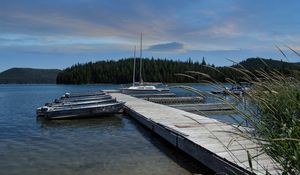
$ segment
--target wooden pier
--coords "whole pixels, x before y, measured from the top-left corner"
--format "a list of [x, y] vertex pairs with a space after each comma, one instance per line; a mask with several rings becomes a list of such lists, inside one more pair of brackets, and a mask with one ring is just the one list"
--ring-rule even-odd
[[[247, 139], [239, 137], [231, 132], [235, 132], [235, 128], [228, 124], [220, 122], [219, 121], [170, 107], [164, 105], [158, 104], [119, 93], [111, 93], [111, 95], [121, 101], [126, 102], [124, 111], [148, 128], [169, 142], [176, 147], [180, 149], [196, 159], [214, 171], [219, 173], [236, 174], [266, 174], [266, 170], [272, 174], [280, 174], [280, 170], [276, 164], [268, 155], [261, 153], [258, 145]], [[252, 158], [252, 169], [248, 162], [249, 158], [247, 150]]]
[[172, 97], [176, 97], [176, 94], [174, 93], [159, 93], [155, 94], [129, 94], [134, 97], [146, 99], [149, 98], [159, 98]]
[[205, 111], [223, 111], [234, 110], [233, 106], [231, 104], [225, 103], [197, 103], [193, 104], [174, 104], [168, 105], [168, 106], [182, 110], [190, 112]]
[[145, 100], [156, 103], [163, 104], [167, 104], [165, 105], [172, 104], [176, 104], [193, 103], [199, 103], [203, 102], [203, 97], [150, 97], [148, 98], [142, 98]]

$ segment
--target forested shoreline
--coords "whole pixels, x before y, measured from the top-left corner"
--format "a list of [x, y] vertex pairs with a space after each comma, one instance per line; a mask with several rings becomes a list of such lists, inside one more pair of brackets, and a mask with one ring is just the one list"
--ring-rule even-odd
[[[230, 67], [216, 67], [213, 65], [207, 65], [203, 57], [202, 62], [194, 62], [190, 59], [186, 61], [179, 61], [164, 59], [153, 59], [144, 58], [143, 63], [142, 72], [144, 81], [151, 82], [174, 83], [194, 83], [209, 80], [209, 78], [202, 74], [197, 74], [196, 79], [193, 79], [183, 75], [188, 71], [194, 71], [204, 73], [210, 75], [213, 79], [221, 82], [225, 82], [227, 77], [237, 81], [242, 81], [240, 78], [242, 77], [240, 73]], [[57, 84], [91, 84], [104, 83], [123, 84], [132, 82], [133, 66], [133, 58], [126, 58], [128, 59], [112, 60], [84, 63], [85, 64], [77, 64], [65, 69], [58, 74], [56, 81]], [[300, 68], [298, 63], [287, 63], [287, 62], [269, 59], [257, 58], [250, 58], [231, 67], [242, 66], [251, 71], [257, 70], [261, 69], [267, 71], [271, 69], [275, 69], [288, 76], [298, 77], [298, 72]], [[137, 60], [136, 75], [136, 80], [138, 80], [139, 70], [139, 60]]]
[[27, 68], [11, 68], [0, 73], [0, 84], [52, 84], [56, 83], [56, 79], [58, 74], [61, 70], [57, 69], [45, 69]]

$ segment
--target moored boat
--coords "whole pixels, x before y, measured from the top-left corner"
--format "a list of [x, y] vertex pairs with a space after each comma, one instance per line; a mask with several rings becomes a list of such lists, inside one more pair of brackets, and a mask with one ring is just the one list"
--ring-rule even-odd
[[232, 94], [237, 95], [244, 95], [249, 89], [250, 91], [250, 89], [252, 85], [253, 84], [245, 82], [241, 82], [238, 84], [234, 85], [233, 84], [231, 88], [225, 87], [223, 91], [211, 91], [212, 94], [219, 94], [228, 95]]
[[75, 118], [86, 117], [103, 115], [108, 114], [112, 114], [120, 112], [123, 107], [124, 103], [125, 102], [113, 102], [115, 103], [98, 104], [79, 106], [74, 106], [52, 107], [44, 106], [40, 108], [37, 109], [37, 115], [45, 118], [46, 119], [56, 119], [71, 118]]
[[102, 91], [96, 91], [98, 92], [76, 93], [66, 93], [60, 98], [55, 100], [54, 102], [48, 103], [41, 107], [37, 108], [36, 113], [38, 117], [42, 117], [46, 119], [53, 119], [68, 118], [81, 117], [98, 116], [108, 114], [113, 114], [119, 112], [123, 108], [124, 102], [119, 102], [114, 98], [107, 94]]
[[144, 86], [140, 85], [142, 86], [132, 86], [127, 88], [123, 88], [121, 89], [122, 93], [131, 94], [141, 94], [162, 93], [166, 93], [170, 91], [169, 88], [158, 88], [154, 86]]
[[126, 88], [122, 88], [120, 89], [122, 93], [129, 94], [142, 94], [161, 93], [165, 93], [170, 91], [171, 90], [167, 87], [165, 87], [159, 88], [153, 85], [144, 85], [148, 83], [144, 83], [142, 76], [142, 55], [142, 34], [141, 32], [140, 47], [140, 62], [139, 79], [139, 85], [134, 85], [136, 84], [135, 80], [136, 54], [136, 46], [134, 49], [134, 56], [133, 75], [133, 82], [132, 86]]
[[85, 101], [100, 100], [109, 99], [113, 98], [109, 95], [108, 95], [104, 94], [106, 95], [101, 95], [91, 96], [85, 97], [69, 98], [63, 97], [59, 99], [57, 99], [53, 102], [57, 103], [70, 102], [80, 102]]
[[84, 101], [73, 102], [69, 102], [53, 103], [46, 103], [45, 106], [52, 107], [68, 106], [78, 106], [87, 105], [98, 104], [109, 103], [116, 102], [116, 99], [100, 99], [100, 100]]
[[94, 92], [89, 92], [83, 93], [85, 92], [81, 93], [80, 92], [74, 93], [70, 93], [68, 92], [63, 95], [63, 97], [70, 98], [83, 97], [92, 96], [101, 95], [105, 95], [105, 92], [101, 91], [98, 91]]

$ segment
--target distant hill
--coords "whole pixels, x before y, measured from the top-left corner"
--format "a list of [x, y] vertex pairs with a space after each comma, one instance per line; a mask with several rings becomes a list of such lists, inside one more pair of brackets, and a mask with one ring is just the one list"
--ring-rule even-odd
[[239, 63], [239, 64], [243, 66], [249, 70], [267, 69], [269, 68], [273, 69], [282, 70], [282, 71], [287, 70], [299, 70], [300, 68], [300, 64], [298, 63], [290, 63], [285, 61], [279, 60], [268, 59], [258, 58], [249, 58], [245, 60]]
[[[214, 67], [219, 70], [219, 72], [207, 67], [205, 61], [199, 62], [194, 62], [190, 59], [186, 61], [179, 61], [163, 59], [150, 59], [144, 59], [143, 64], [143, 77], [145, 81], [150, 82], [179, 83], [198, 82], [206, 78], [202, 76], [195, 74], [197, 80], [182, 76], [175, 76], [179, 73], [186, 73], [186, 71], [198, 71], [209, 75], [214, 79], [222, 82], [226, 82], [226, 78], [230, 78], [237, 81], [243, 81], [241, 74], [235, 70], [225, 67]], [[57, 79], [57, 84], [76, 84], [109, 83], [129, 83], [132, 81], [133, 59], [129, 58], [116, 61], [112, 60], [108, 61], [91, 62], [83, 64], [77, 64], [65, 69], [58, 74]], [[300, 78], [299, 75], [300, 67], [299, 63], [290, 63], [276, 60], [260, 58], [250, 58], [239, 63], [247, 69], [251, 71], [262, 69], [266, 71], [273, 69], [277, 70], [288, 76], [292, 76], [296, 78]], [[139, 68], [139, 64], [137, 64], [136, 73], [136, 80], [138, 80]], [[237, 67], [239, 65], [233, 65], [233, 67]]]
[[0, 84], [7, 84], [11, 83], [22, 84], [32, 84], [34, 83], [38, 84], [45, 83], [47, 84], [56, 83], [56, 78], [60, 70], [56, 69], [42, 69], [24, 68], [13, 68], [9, 69], [0, 73]]

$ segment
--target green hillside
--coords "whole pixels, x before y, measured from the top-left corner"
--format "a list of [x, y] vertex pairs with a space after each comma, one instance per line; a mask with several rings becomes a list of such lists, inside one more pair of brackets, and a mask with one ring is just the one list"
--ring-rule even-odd
[[56, 78], [60, 70], [56, 69], [42, 69], [22, 68], [12, 68], [10, 69], [9, 69], [0, 73], [0, 83], [3, 84], [15, 83], [18, 84], [27, 84], [34, 83], [38, 84], [45, 83], [56, 83]]
[[291, 63], [283, 61], [268, 59], [254, 58], [250, 58], [246, 60], [239, 63], [239, 64], [243, 66], [249, 70], [254, 71], [252, 70], [265, 69], [270, 69], [270, 68], [278, 70], [284, 73], [288, 74], [293, 70], [299, 70], [300, 68], [300, 67], [299, 63]]
[[[179, 73], [184, 73], [187, 71], [196, 71], [208, 74], [216, 80], [224, 82], [226, 78], [231, 78], [237, 81], [241, 79], [241, 74], [234, 70], [227, 67], [216, 67], [220, 72], [207, 67], [205, 61], [201, 62], [193, 62], [192, 60], [184, 61], [178, 61], [163, 59], [150, 59], [144, 59], [143, 64], [143, 71], [142, 71], [144, 80], [148, 82], [180, 83], [197, 82], [206, 78], [198, 74], [195, 80], [181, 76], [175, 76]], [[129, 58], [127, 59], [123, 59], [116, 61], [101, 61], [93, 63], [91, 62], [83, 64], [77, 64], [67, 68], [58, 74], [57, 79], [57, 84], [77, 84], [100, 83], [129, 83], [132, 81], [133, 59]], [[267, 71], [271, 69], [276, 69], [284, 74], [298, 78], [298, 72], [300, 68], [297, 63], [290, 63], [270, 59], [256, 58], [250, 58], [242, 62], [239, 64], [251, 71], [262, 69]], [[138, 80], [139, 62], [137, 59], [136, 80]]]

